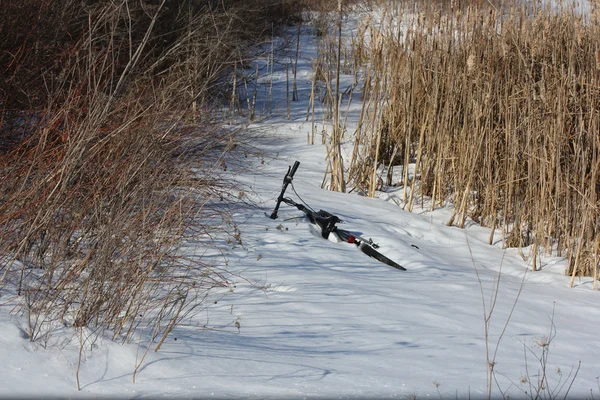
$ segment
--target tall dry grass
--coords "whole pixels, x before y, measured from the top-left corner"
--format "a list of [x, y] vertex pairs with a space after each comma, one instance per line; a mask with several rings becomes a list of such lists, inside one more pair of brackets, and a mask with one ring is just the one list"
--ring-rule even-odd
[[[369, 43], [354, 54], [362, 60], [362, 71], [365, 77], [365, 107], [356, 134], [356, 147], [348, 173], [353, 186], [373, 195], [380, 178], [385, 184], [404, 186], [404, 206], [411, 211], [420, 196], [431, 197], [433, 207], [447, 200], [453, 201], [455, 212], [448, 224], [463, 227], [468, 217], [486, 226], [502, 229], [502, 241], [505, 246], [532, 246], [532, 269], [539, 269], [538, 253], [542, 250], [569, 257], [569, 266], [566, 272], [574, 277], [581, 274], [597, 276], [600, 241], [600, 25], [588, 21], [572, 8], [564, 6], [558, 10], [541, 7], [507, 6], [503, 7], [462, 2], [462, 7], [452, 7], [448, 4], [396, 2], [384, 12], [381, 23], [363, 27], [356, 43]], [[394, 181], [394, 169], [401, 171], [401, 178]], [[415, 167], [414, 180], [408, 172], [412, 163]]]

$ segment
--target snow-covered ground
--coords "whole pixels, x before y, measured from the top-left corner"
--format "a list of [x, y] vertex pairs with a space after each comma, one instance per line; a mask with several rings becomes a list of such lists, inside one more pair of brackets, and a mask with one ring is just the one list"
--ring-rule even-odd
[[[59, 341], [70, 337], [68, 331], [57, 332], [52, 347], [30, 342], [21, 334], [25, 321], [14, 315], [0, 292], [0, 397], [96, 397], [335, 398], [483, 398], [486, 394], [488, 372], [486, 353], [494, 363], [493, 397], [529, 398], [544, 375], [555, 397], [600, 398], [600, 343], [597, 337], [600, 318], [599, 295], [589, 278], [576, 279], [576, 286], [569, 290], [564, 258], [542, 258], [542, 271], [530, 272], [530, 261], [524, 260], [516, 249], [502, 250], [498, 230], [495, 245], [486, 244], [491, 231], [471, 223], [464, 229], [446, 226], [451, 210], [447, 207], [431, 212], [417, 208], [410, 214], [396, 205], [401, 197], [393, 192], [383, 193], [375, 199], [352, 194], [335, 193], [320, 188], [325, 169], [325, 146], [306, 144], [311, 125], [305, 121], [310, 85], [311, 61], [316, 55], [316, 40], [306, 27], [300, 53], [298, 83], [300, 101], [291, 103], [291, 119], [286, 119], [284, 68], [273, 71], [275, 110], [262, 121], [251, 125], [248, 134], [259, 153], [250, 151], [244, 171], [228, 170], [244, 188], [245, 201], [255, 205], [242, 207], [234, 214], [242, 239], [225, 249], [230, 271], [240, 276], [231, 292], [215, 292], [216, 304], [177, 327], [158, 353], [148, 352], [133, 383], [133, 372], [141, 357], [139, 345], [114, 343], [102, 335], [85, 356], [79, 375], [82, 391], [76, 390], [77, 342]], [[299, 211], [282, 205], [279, 220], [268, 219], [287, 167], [297, 160], [301, 163], [294, 180], [294, 189], [312, 207], [333, 212], [345, 221], [342, 227], [380, 243], [382, 252], [408, 269], [403, 273], [364, 255], [352, 245], [324, 240], [315, 236]], [[184, 251], [197, 252], [192, 244]], [[270, 76], [261, 81], [270, 84]], [[287, 193], [298, 200], [292, 190]]]

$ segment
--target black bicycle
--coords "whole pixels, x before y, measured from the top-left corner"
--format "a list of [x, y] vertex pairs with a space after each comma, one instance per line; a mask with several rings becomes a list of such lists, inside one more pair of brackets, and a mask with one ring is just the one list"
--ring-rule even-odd
[[286, 190], [291, 183], [293, 187], [293, 178], [300, 164], [300, 161], [295, 161], [294, 165], [289, 168], [283, 180], [282, 190], [277, 200], [276, 206], [270, 216], [271, 219], [277, 219], [279, 208], [282, 202], [295, 207], [306, 214], [310, 222], [320, 227], [321, 231], [321, 235], [324, 239], [328, 239], [330, 234], [335, 234], [340, 241], [354, 244], [365, 254], [399, 270], [405, 271], [407, 269], [377, 251], [379, 245], [373, 242], [372, 239], [365, 239], [349, 231], [338, 228], [336, 224], [342, 222], [340, 218], [324, 210], [314, 211], [311, 207], [306, 204], [298, 203], [291, 199], [284, 197]]

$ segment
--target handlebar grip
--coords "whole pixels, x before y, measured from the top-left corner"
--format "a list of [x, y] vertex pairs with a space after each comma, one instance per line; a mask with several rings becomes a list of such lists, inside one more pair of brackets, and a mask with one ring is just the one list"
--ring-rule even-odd
[[294, 175], [300, 164], [300, 162], [299, 161], [295, 161], [294, 165], [293, 165], [289, 174], [289, 177], [292, 178], [293, 178]]
[[288, 171], [285, 176], [281, 192], [277, 200], [276, 206], [272, 213], [270, 217], [272, 219], [276, 219], [279, 207], [282, 201], [284, 201], [284, 195], [288, 185], [292, 182], [294, 175], [300, 164], [300, 161], [296, 161], [292, 167], [288, 167]]

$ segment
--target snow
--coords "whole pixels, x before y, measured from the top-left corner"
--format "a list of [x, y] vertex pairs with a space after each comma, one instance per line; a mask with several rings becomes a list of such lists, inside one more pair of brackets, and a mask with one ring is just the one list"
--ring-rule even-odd
[[[430, 398], [485, 398], [487, 377], [485, 317], [489, 315], [489, 356], [496, 361], [492, 397], [528, 398], [532, 391], [528, 379], [535, 386], [544, 371], [536, 357], [542, 357], [545, 339], [554, 336], [548, 348], [547, 368], [548, 386], [563, 398], [580, 363], [579, 371], [568, 394], [572, 398], [600, 397], [600, 345], [597, 328], [600, 318], [599, 293], [592, 289], [591, 278], [578, 278], [575, 287], [569, 290], [564, 258], [542, 257], [542, 271], [531, 272], [531, 264], [514, 249], [502, 249], [498, 230], [493, 245], [486, 244], [491, 231], [470, 221], [464, 229], [445, 226], [452, 212], [449, 205], [430, 212], [428, 206], [410, 213], [398, 206], [402, 188], [379, 194], [379, 199], [321, 190], [325, 167], [325, 145], [306, 145], [311, 126], [305, 120], [310, 90], [311, 62], [316, 56], [316, 40], [307, 29], [303, 32], [298, 74], [299, 102], [293, 102], [290, 121], [285, 116], [285, 66], [279, 65], [273, 76], [275, 110], [250, 126], [246, 134], [259, 153], [248, 157], [246, 166], [233, 166], [227, 170], [243, 187], [246, 202], [255, 206], [240, 207], [234, 216], [241, 234], [241, 242], [223, 247], [230, 272], [239, 276], [233, 289], [213, 292], [215, 303], [177, 327], [158, 353], [150, 350], [143, 359], [144, 347], [136, 343], [122, 344], [111, 341], [109, 332], [86, 346], [79, 376], [82, 391], [77, 391], [75, 374], [78, 358], [77, 334], [66, 328], [45, 341], [30, 343], [22, 331], [27, 321], [11, 313], [10, 295], [0, 292], [0, 397], [97, 397], [334, 398]], [[300, 212], [282, 204], [278, 221], [267, 218], [280, 191], [283, 175], [296, 159], [302, 162], [294, 180], [294, 190], [312, 207], [329, 211], [345, 221], [342, 227], [379, 243], [381, 252], [407, 268], [403, 273], [366, 256], [353, 245], [318, 239]], [[190, 242], [183, 250], [193, 255], [202, 252]], [[350, 113], [349, 126], [356, 123], [356, 113]], [[272, 77], [262, 76], [262, 83], [269, 85]], [[298, 200], [291, 187], [287, 194]], [[316, 117], [319, 133], [322, 118]], [[342, 87], [352, 78], [344, 76]], [[521, 250], [528, 257], [531, 248]]]

